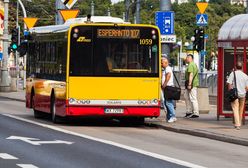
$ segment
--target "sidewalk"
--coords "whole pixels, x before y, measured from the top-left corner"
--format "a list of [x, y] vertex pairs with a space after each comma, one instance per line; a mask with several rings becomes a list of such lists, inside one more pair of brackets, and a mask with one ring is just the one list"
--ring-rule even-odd
[[248, 146], [248, 124], [241, 126], [241, 130], [235, 130], [232, 122], [232, 118], [228, 118], [220, 117], [220, 121], [217, 121], [217, 107], [214, 105], [210, 105], [210, 110], [209, 114], [200, 114], [199, 118], [190, 119], [188, 118], [184, 118], [185, 114], [185, 105], [183, 101], [181, 101], [177, 103], [176, 115], [177, 119], [178, 120], [174, 123], [167, 123], [165, 119], [165, 114], [164, 110], [161, 110], [161, 114], [159, 118], [155, 119], [149, 119], [145, 121], [150, 124], [156, 125], [159, 127], [163, 129], [176, 132], [181, 133], [207, 138], [221, 141], [231, 143]]
[[[241, 130], [234, 129], [231, 118], [220, 118], [220, 121], [217, 121], [216, 116], [216, 106], [211, 105], [210, 114], [200, 114], [200, 118], [192, 119], [188, 119], [184, 118], [185, 112], [185, 106], [183, 100], [177, 103], [176, 115], [178, 120], [174, 123], [167, 123], [165, 119], [165, 114], [164, 110], [161, 110], [161, 117], [154, 119], [146, 119], [146, 124], [153, 125], [166, 130], [192, 135], [202, 137], [213, 139], [226, 142], [231, 143], [248, 146], [248, 124], [241, 127]], [[17, 92], [10, 92], [5, 93], [0, 91], [0, 97], [8, 98], [13, 100], [25, 102], [25, 91], [21, 90]]]

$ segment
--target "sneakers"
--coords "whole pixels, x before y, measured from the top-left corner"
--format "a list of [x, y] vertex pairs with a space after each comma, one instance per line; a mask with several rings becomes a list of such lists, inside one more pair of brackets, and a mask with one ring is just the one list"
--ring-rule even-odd
[[172, 123], [178, 120], [174, 117], [173, 117], [171, 118], [166, 122], [171, 123]]
[[236, 131], [237, 130], [240, 130], [240, 127], [239, 126], [235, 126]]
[[186, 113], [187, 114], [183, 117], [187, 118], [189, 117], [194, 113]]
[[189, 116], [189, 118], [199, 118], [199, 115], [198, 115], [192, 114], [194, 115]]
[[186, 113], [185, 118], [199, 118], [199, 115], [197, 115], [193, 113]]

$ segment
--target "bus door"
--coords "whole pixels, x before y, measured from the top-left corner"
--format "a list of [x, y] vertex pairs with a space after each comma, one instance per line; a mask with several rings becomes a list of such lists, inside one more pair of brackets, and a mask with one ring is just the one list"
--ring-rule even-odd
[[92, 76], [93, 68], [92, 70], [93, 59], [92, 54], [93, 56], [93, 45], [92, 30], [92, 26], [84, 26], [80, 25], [82, 26], [76, 26], [71, 29], [70, 34], [70, 39], [69, 37], [70, 43], [69, 62], [69, 71], [68, 80], [69, 84], [68, 85], [68, 94], [69, 98], [80, 98], [85, 94], [85, 90], [89, 90], [89, 88], [87, 88], [86, 81], [88, 81], [81, 77], [86, 77]]

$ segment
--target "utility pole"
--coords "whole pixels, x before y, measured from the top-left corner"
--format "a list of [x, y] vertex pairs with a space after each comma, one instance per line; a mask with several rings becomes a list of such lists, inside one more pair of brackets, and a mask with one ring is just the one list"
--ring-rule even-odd
[[63, 19], [59, 12], [59, 10], [64, 9], [65, 9], [65, 5], [63, 4], [61, 0], [56, 0], [56, 15], [55, 20], [56, 18], [55, 23], [57, 25], [59, 25], [64, 23]]
[[245, 1], [246, 5], [246, 12], [248, 15], [248, 0]]
[[[15, 53], [16, 55], [15, 54], [16, 58], [15, 56], [16, 62], [15, 61], [16, 66], [16, 91], [18, 91], [19, 79], [19, 52], [16, 51]], [[18, 31], [18, 47], [20, 44], [20, 27], [18, 23], [19, 17], [19, 3], [17, 0], [17, 4], [16, 19], [16, 28]]]
[[[172, 7], [171, 9], [171, 0], [160, 0], [160, 11], [171, 11]], [[165, 53], [168, 57], [170, 52], [170, 48], [169, 44], [162, 43], [161, 45], [162, 51], [162, 55], [165, 55]]]
[[125, 21], [128, 22], [129, 20], [129, 10], [130, 4], [130, 0], [125, 0]]
[[137, 0], [136, 3], [136, 23], [139, 24], [141, 23], [140, 18], [140, 0]]
[[108, 10], [107, 15], [110, 16], [111, 16], [110, 6], [109, 8], [108, 6]]
[[3, 39], [3, 56], [2, 63], [1, 76], [0, 91], [7, 92], [10, 90], [10, 85], [8, 78], [9, 77], [7, 69], [8, 51], [8, 40], [9, 42], [8, 34], [9, 36], [8, 29], [8, 16], [9, 0], [4, 0], [4, 22]]
[[93, 0], [92, 0], [91, 5], [91, 16], [94, 16], [94, 4]]

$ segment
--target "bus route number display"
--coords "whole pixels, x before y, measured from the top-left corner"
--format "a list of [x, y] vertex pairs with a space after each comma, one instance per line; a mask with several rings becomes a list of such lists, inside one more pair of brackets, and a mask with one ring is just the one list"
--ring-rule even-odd
[[140, 30], [138, 29], [124, 29], [122, 30], [118, 29], [120, 30], [114, 29], [97, 29], [97, 38], [124, 38], [135, 39], [139, 39], [140, 37]]

